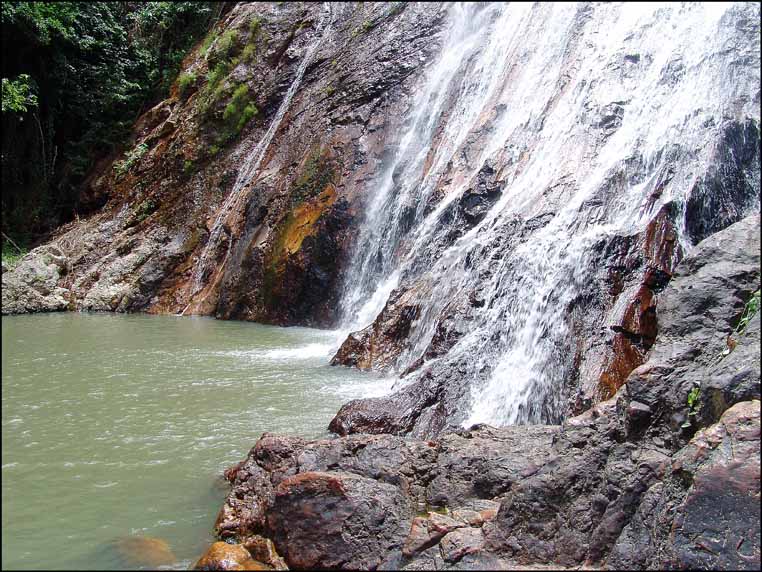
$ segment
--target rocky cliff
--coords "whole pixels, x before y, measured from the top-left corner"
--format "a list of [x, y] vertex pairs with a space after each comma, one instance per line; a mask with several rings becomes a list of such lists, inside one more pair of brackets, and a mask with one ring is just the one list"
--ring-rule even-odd
[[227, 472], [233, 488], [216, 526], [220, 535], [261, 551], [267, 538], [292, 568], [346, 568], [540, 565], [632, 567], [759, 567], [759, 520], [750, 503], [759, 500], [759, 461], [750, 451], [759, 441], [759, 316], [739, 330], [745, 306], [759, 286], [760, 109], [760, 5], [749, 3], [649, 6], [628, 4], [429, 4], [395, 3], [238, 3], [188, 56], [170, 98], [138, 118], [129, 148], [105, 161], [91, 174], [85, 197], [97, 213], [67, 225], [3, 275], [2, 313], [67, 310], [200, 314], [286, 325], [334, 327], [343, 337], [332, 364], [385, 371], [399, 379], [392, 395], [346, 403], [329, 426], [338, 439], [311, 442], [266, 434], [241, 464]]
[[131, 144], [125, 153], [110, 158], [91, 174], [85, 198], [91, 205], [104, 204], [96, 215], [61, 227], [48, 244], [32, 252], [19, 267], [3, 275], [3, 313], [63, 310], [203, 314], [286, 325], [300, 324], [326, 326], [336, 323], [342, 271], [367, 189], [371, 189], [387, 148], [393, 143], [419, 72], [437, 48], [444, 11], [443, 6], [396, 3], [315, 4], [311, 3], [241, 3], [189, 55], [171, 97], [137, 119]]
[[269, 537], [290, 568], [299, 569], [524, 569], [551, 564], [561, 568], [652, 569], [760, 569], [760, 313], [742, 329], [737, 326], [746, 302], [760, 286], [760, 217], [754, 215], [706, 239], [677, 266], [673, 280], [662, 294], [659, 335], [646, 362], [635, 370], [612, 398], [558, 425], [536, 425], [495, 428], [480, 424], [426, 442], [389, 435], [357, 435], [314, 441], [264, 434], [245, 459], [225, 473], [233, 488], [218, 517], [215, 530], [222, 539], [245, 543], [251, 535]]

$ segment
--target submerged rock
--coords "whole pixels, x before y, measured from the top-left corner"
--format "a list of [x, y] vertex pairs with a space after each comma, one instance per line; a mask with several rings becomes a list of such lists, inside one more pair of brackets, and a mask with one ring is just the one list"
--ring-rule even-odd
[[147, 568], [154, 568], [175, 563], [177, 559], [172, 552], [167, 542], [161, 539], [157, 538], [142, 536], [130, 536], [117, 539], [114, 543], [114, 548], [123, 566], [130, 568], [146, 567]]

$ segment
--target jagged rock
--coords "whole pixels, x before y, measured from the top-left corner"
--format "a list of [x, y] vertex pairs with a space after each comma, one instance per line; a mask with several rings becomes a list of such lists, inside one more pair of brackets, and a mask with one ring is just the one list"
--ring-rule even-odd
[[331, 365], [347, 365], [365, 369], [390, 369], [404, 347], [404, 342], [415, 320], [419, 317], [420, 306], [414, 302], [419, 293], [418, 289], [398, 290], [392, 292], [384, 308], [373, 324], [359, 332], [351, 333], [331, 361]]
[[760, 217], [755, 214], [702, 241], [679, 265], [670, 284], [661, 297], [659, 308], [659, 343], [652, 350], [646, 363], [632, 372], [627, 382], [627, 400], [640, 402], [652, 410], [649, 433], [657, 432], [664, 439], [682, 443], [681, 428], [689, 416], [685, 398], [693, 386], [706, 387], [701, 393], [701, 409], [706, 417], [705, 422], [717, 420], [724, 410], [739, 400], [759, 397], [759, 344], [755, 342], [756, 324], [749, 331], [749, 336], [741, 340], [738, 355], [723, 357], [727, 338], [735, 329], [745, 304], [760, 284]]
[[241, 539], [241, 543], [249, 552], [254, 560], [261, 562], [276, 570], [288, 570], [288, 567], [283, 559], [277, 552], [273, 543], [270, 539], [265, 538], [258, 535], [252, 535]]
[[[659, 329], [648, 363], [635, 370], [612, 398], [557, 426], [474, 427], [439, 436], [435, 441], [418, 441], [390, 435], [357, 434], [317, 441], [264, 435], [243, 462], [225, 473], [234, 485], [220, 516], [228, 525], [221, 533], [232, 537], [253, 532], [273, 539], [278, 550], [288, 554], [288, 565], [393, 569], [473, 569], [487, 564], [496, 568], [557, 566], [561, 567], [664, 568], [718, 567], [750, 569], [759, 568], [759, 366], [759, 317], [754, 318], [726, 356], [720, 355], [740, 317], [742, 306], [759, 283], [759, 216], [751, 216], [704, 240], [677, 268], [674, 279], [661, 290]], [[392, 414], [391, 396], [374, 418], [367, 401], [346, 410], [337, 423], [358, 412], [358, 427], [408, 427], [412, 413]], [[687, 404], [681, 380], [701, 380], [700, 415], [695, 415], [695, 436], [680, 427]], [[370, 530], [376, 540], [359, 553], [353, 544]], [[377, 502], [371, 506], [363, 504], [371, 494]], [[413, 516], [424, 506], [428, 516]], [[379, 515], [388, 513], [389, 529]], [[438, 506], [446, 515], [430, 511]]]
[[412, 522], [409, 534], [402, 548], [402, 554], [407, 557], [411, 556], [415, 553], [426, 549], [435, 544], [443, 537], [457, 528], [464, 526], [464, 523], [458, 521], [445, 515], [434, 513], [430, 513], [425, 517], [416, 517]]
[[760, 401], [739, 402], [725, 412], [718, 423], [698, 432], [686, 446], [673, 456], [669, 474], [649, 489], [632, 520], [627, 526], [613, 548], [605, 564], [611, 569], [721, 569], [752, 570], [760, 568], [760, 515], [759, 511], [760, 479]]
[[461, 528], [449, 533], [441, 539], [441, 548], [443, 559], [447, 562], [459, 562], [465, 555], [475, 553], [481, 551], [484, 545], [484, 536], [480, 528]]
[[9, 271], [3, 270], [2, 279], [2, 315], [35, 312], [63, 311], [69, 308], [69, 291], [58, 286], [59, 280], [66, 275], [69, 267], [69, 259], [54, 245], [44, 245], [31, 251]]
[[290, 568], [373, 569], [379, 565], [388, 550], [402, 543], [412, 510], [410, 503], [395, 486], [349, 473], [306, 472], [281, 480], [275, 492], [275, 498], [268, 516], [268, 530]]

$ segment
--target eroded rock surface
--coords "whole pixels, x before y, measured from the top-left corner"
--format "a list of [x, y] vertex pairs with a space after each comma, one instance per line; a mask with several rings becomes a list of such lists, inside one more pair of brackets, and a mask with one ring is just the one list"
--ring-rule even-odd
[[[331, 325], [336, 322], [342, 276], [360, 212], [381, 172], [386, 147], [395, 143], [410, 93], [438, 45], [446, 8], [438, 4], [334, 3], [236, 3], [211, 34], [233, 34], [233, 46], [224, 54], [213, 42], [205, 49], [200, 41], [183, 63], [183, 72], [196, 78], [184, 91], [174, 85], [170, 97], [139, 117], [127, 147], [99, 164], [88, 177], [81, 202], [95, 211], [58, 229], [46, 248], [33, 250], [19, 266], [3, 273], [3, 314], [71, 309], [103, 311], [200, 314], [286, 325]], [[235, 90], [243, 90], [257, 111], [237, 135], [230, 136], [222, 116]], [[271, 127], [275, 130], [257, 171], [226, 208], [237, 178]], [[309, 54], [310, 60], [279, 124], [274, 122], [302, 63]], [[66, 275], [51, 266], [49, 248], [56, 249], [66, 261]], [[124, 153], [141, 149], [128, 170], [118, 167]]]
[[[760, 425], [759, 316], [752, 319], [742, 335], [736, 328], [744, 305], [760, 286], [759, 216], [751, 216], [702, 241], [675, 269], [674, 278], [663, 290], [658, 334], [645, 364], [632, 372], [613, 397], [558, 425], [536, 425], [495, 428], [484, 425], [444, 433], [428, 442], [390, 434], [354, 434], [315, 441], [265, 434], [241, 463], [225, 472], [233, 487], [217, 520], [217, 533], [224, 538], [236, 539], [254, 533], [271, 538], [291, 568], [456, 569], [535, 567], [633, 569], [686, 569], [699, 568], [760, 569]], [[407, 414], [352, 408], [347, 409], [368, 429], [390, 430]], [[687, 398], [696, 381], [700, 390], [694, 405]]]

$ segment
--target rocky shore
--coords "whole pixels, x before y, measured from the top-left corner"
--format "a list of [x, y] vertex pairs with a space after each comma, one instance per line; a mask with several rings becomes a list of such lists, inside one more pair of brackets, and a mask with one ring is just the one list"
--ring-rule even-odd
[[[760, 316], [758, 312], [740, 334], [737, 327], [746, 303], [760, 285], [760, 220], [757, 214], [703, 240], [678, 266], [673, 279], [660, 295], [659, 333], [645, 363], [634, 370], [614, 397], [561, 424], [502, 427], [477, 426], [422, 440], [388, 434], [356, 434], [314, 441], [265, 433], [241, 463], [225, 471], [232, 488], [214, 527], [219, 538], [235, 544], [254, 535], [269, 538], [290, 569], [501, 569], [542, 567], [624, 569], [760, 569]], [[372, 412], [378, 433], [397, 431], [402, 410], [379, 400]], [[699, 388], [697, 401], [688, 400], [693, 388]]]

